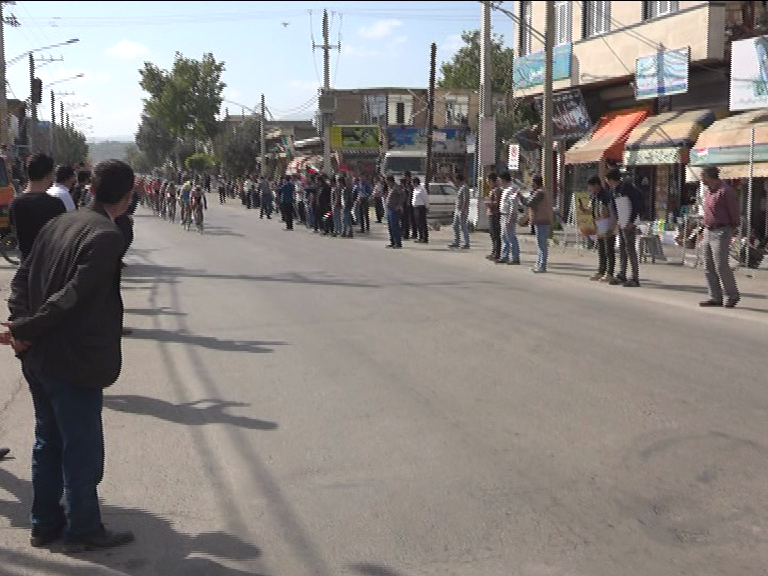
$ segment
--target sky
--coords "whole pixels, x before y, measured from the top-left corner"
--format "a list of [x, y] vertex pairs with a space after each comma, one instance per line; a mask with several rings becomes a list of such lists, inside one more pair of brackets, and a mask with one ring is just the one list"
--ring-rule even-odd
[[[132, 2], [29, 2], [18, 0], [15, 6], [5, 6], [5, 15], [14, 14], [21, 26], [4, 26], [9, 98], [26, 99], [29, 94], [29, 58], [24, 54], [34, 50], [36, 74], [43, 82], [43, 101], [37, 115], [43, 121], [51, 118], [51, 89], [55, 92], [57, 117], [63, 100], [72, 122], [90, 139], [133, 139], [146, 95], [139, 86], [139, 71], [146, 61], [170, 71], [176, 51], [189, 58], [200, 59], [208, 52], [225, 65], [222, 113], [238, 114], [258, 107], [263, 92], [267, 107], [275, 118], [306, 119], [314, 113], [317, 90], [323, 79], [323, 50], [313, 50], [313, 44], [322, 45], [323, 9], [329, 14], [331, 44], [341, 43], [341, 50], [330, 51], [331, 87], [342, 89], [369, 87], [426, 87], [428, 83], [430, 46], [434, 41], [438, 48], [438, 64], [450, 59], [461, 46], [461, 32], [480, 28], [481, 4], [474, 0], [375, 2]], [[494, 33], [503, 35], [507, 45], [513, 41], [513, 23], [508, 17], [496, 12], [493, 18]], [[40, 50], [76, 38], [77, 43]]]

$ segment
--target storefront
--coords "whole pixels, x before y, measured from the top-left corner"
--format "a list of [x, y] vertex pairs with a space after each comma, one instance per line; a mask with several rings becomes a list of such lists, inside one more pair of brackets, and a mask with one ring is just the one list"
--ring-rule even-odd
[[648, 215], [650, 219], [666, 222], [671, 226], [682, 213], [687, 213], [693, 199], [686, 188], [686, 166], [689, 161], [690, 151], [699, 135], [717, 119], [717, 113], [712, 110], [703, 110], [677, 111], [666, 112], [647, 118], [633, 129], [627, 139], [623, 156], [624, 165], [631, 174], [643, 169], [652, 171], [649, 177], [651, 184]]
[[691, 165], [697, 167], [710, 165], [719, 167], [721, 177], [739, 190], [744, 231], [748, 225], [759, 238], [768, 237], [768, 222], [766, 218], [766, 206], [768, 182], [768, 107], [738, 114], [716, 121], [708, 128], [701, 133], [691, 151]]

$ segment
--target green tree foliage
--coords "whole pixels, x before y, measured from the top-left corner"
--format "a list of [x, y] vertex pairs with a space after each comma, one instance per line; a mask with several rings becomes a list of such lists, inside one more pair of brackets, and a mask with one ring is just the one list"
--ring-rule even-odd
[[[464, 44], [454, 56], [452, 60], [441, 64], [440, 69], [441, 76], [437, 82], [438, 87], [450, 89], [480, 89], [480, 30], [462, 32], [461, 38]], [[514, 50], [503, 46], [503, 36], [493, 35], [491, 42], [491, 79], [493, 92], [511, 93], [513, 86], [513, 74]]]
[[197, 152], [185, 158], [185, 167], [189, 170], [197, 172], [203, 172], [213, 168], [216, 164], [215, 159], [207, 154], [202, 152]]
[[201, 60], [189, 59], [177, 51], [171, 71], [163, 70], [152, 63], [146, 61], [140, 73], [140, 86], [149, 96], [144, 99], [145, 114], [159, 121], [172, 136], [179, 138], [196, 138], [202, 140], [210, 140], [215, 136], [218, 126], [216, 116], [223, 100], [222, 93], [226, 85], [220, 80], [225, 67], [224, 62], [217, 62], [211, 53], [206, 53]]
[[145, 113], [142, 116], [142, 120], [138, 130], [135, 136], [135, 142], [138, 148], [152, 167], [161, 167], [171, 156], [174, 150], [177, 140], [159, 119]]
[[57, 164], [66, 165], [66, 164], [73, 165], [81, 162], [85, 162], [88, 157], [89, 150], [85, 135], [70, 125], [66, 127], [56, 126], [54, 158]]
[[144, 153], [140, 150], [136, 144], [131, 143], [126, 148], [123, 160], [129, 164], [133, 168], [134, 172], [142, 174], [149, 174], [156, 166], [152, 164]]
[[237, 176], [258, 172], [257, 158], [260, 154], [259, 147], [260, 124], [255, 119], [249, 118], [243, 123], [235, 127], [229, 128], [221, 132], [214, 142], [214, 146], [222, 168], [228, 174]]

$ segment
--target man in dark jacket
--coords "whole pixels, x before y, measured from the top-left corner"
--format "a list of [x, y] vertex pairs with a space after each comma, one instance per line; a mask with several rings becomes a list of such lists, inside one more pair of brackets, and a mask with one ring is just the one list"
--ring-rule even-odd
[[614, 279], [615, 263], [616, 219], [613, 209], [613, 200], [609, 191], [603, 185], [598, 175], [590, 177], [587, 183], [591, 193], [591, 199], [590, 203], [592, 218], [596, 227], [598, 251], [598, 271], [589, 279], [595, 281], [609, 282]]
[[[114, 547], [134, 540], [130, 532], [119, 533], [106, 530], [102, 524], [97, 489], [103, 475], [104, 447], [102, 420], [103, 389], [116, 381], [121, 371], [121, 337], [123, 306], [120, 291], [120, 260], [126, 240], [113, 221], [128, 209], [134, 184], [134, 173], [128, 165], [118, 160], [107, 160], [94, 169], [92, 185], [93, 203], [85, 209], [66, 213], [50, 221], [39, 233], [31, 253], [18, 270], [12, 282], [9, 302], [10, 316], [6, 331], [0, 333], [0, 344], [10, 344], [22, 362], [22, 370], [31, 391], [36, 419], [32, 466], [33, 503], [31, 512], [32, 528], [30, 543], [35, 547], [47, 545], [63, 535], [65, 552]], [[66, 501], [65, 509], [60, 503], [63, 495]]]
[[[623, 284], [624, 287], [639, 287], [639, 263], [636, 245], [637, 223], [643, 208], [643, 201], [642, 192], [628, 179], [623, 180], [619, 168], [613, 168], [606, 174], [606, 181], [612, 193], [613, 208], [618, 223], [619, 235], [620, 272], [609, 284], [614, 285]], [[628, 260], [631, 267], [632, 277], [628, 279], [626, 275]]]

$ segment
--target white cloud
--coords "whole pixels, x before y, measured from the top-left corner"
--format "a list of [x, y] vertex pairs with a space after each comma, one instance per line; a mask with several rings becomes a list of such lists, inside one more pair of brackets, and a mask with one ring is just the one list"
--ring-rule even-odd
[[451, 56], [457, 52], [460, 48], [464, 46], [464, 43], [460, 34], [449, 35], [439, 46], [439, 51]]
[[150, 49], [141, 44], [127, 40], [122, 40], [108, 49], [106, 53], [113, 57], [125, 60], [131, 60], [150, 55]]
[[404, 53], [404, 49], [408, 39], [406, 36], [400, 36], [386, 43], [386, 47], [389, 53], [389, 56], [395, 57], [400, 56]]
[[372, 57], [380, 55], [380, 52], [376, 50], [368, 49], [350, 44], [342, 44], [342, 55], [352, 57], [359, 57], [361, 58]]
[[400, 21], [395, 19], [387, 19], [378, 21], [373, 24], [374, 25], [361, 27], [359, 30], [359, 35], [366, 38], [379, 39], [389, 36], [394, 30], [404, 24]]

